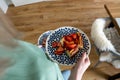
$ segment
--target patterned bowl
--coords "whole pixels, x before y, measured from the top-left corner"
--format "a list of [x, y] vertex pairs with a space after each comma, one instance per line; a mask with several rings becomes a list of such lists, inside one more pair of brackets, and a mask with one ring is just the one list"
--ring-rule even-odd
[[38, 45], [41, 45], [41, 48], [45, 51], [46, 51], [44, 46], [42, 46], [43, 40], [46, 39], [47, 39], [47, 38], [52, 32], [52, 30], [48, 31], [47, 31], [41, 34], [38, 39]]
[[[85, 51], [87, 55], [88, 54], [89, 54], [91, 49], [91, 45], [89, 40], [87, 36], [84, 32], [77, 28], [73, 27], [65, 26], [66, 27], [61, 27], [53, 31], [48, 37], [46, 41], [46, 52], [49, 57], [52, 61], [56, 62], [61, 65], [74, 65], [77, 61], [80, 57], [81, 59], [81, 56]], [[84, 45], [83, 49], [79, 49], [78, 53], [76, 53], [71, 59], [64, 51], [64, 53], [60, 55], [57, 55], [53, 52], [57, 49], [52, 47], [52, 42], [56, 41], [59, 42], [63, 36], [68, 35], [72, 33], [77, 33], [75, 32], [80, 32], [82, 35], [83, 43], [83, 47]]]

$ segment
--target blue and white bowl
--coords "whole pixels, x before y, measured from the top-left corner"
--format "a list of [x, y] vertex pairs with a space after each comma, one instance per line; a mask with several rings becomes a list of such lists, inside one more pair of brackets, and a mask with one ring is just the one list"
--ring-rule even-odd
[[[57, 64], [66, 65], [74, 65], [77, 61], [80, 57], [81, 59], [81, 56], [85, 51], [88, 55], [89, 54], [91, 49], [91, 45], [89, 40], [87, 36], [84, 32], [77, 28], [68, 26], [64, 26], [66, 27], [61, 27], [53, 31], [48, 37], [46, 41], [46, 52], [50, 59], [53, 60], [53, 61], [59, 63]], [[72, 33], [77, 33], [75, 32], [80, 32], [82, 34], [83, 44], [84, 48], [79, 50], [78, 53], [76, 53], [71, 59], [64, 51], [64, 53], [60, 55], [57, 55], [53, 52], [57, 49], [52, 47], [52, 42], [56, 41], [59, 42], [62, 38], [63, 36], [68, 35]]]
[[43, 40], [46, 39], [47, 39], [47, 37], [51, 34], [53, 30], [49, 30], [51, 31], [47, 31], [41, 34], [38, 39], [38, 45], [40, 45], [43, 50], [46, 51], [45, 49], [46, 48], [42, 46]]

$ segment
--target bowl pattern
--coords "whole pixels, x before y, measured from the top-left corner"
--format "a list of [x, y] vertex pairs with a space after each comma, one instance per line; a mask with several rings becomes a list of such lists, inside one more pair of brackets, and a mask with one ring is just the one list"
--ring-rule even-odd
[[[47, 31], [41, 34], [38, 39], [38, 45], [42, 45], [44, 39], [48, 39], [47, 38], [52, 32], [52, 30], [48, 31]], [[46, 50], [44, 49], [46, 48], [42, 46], [42, 48], [45, 52]]]
[[[48, 55], [51, 59], [59, 64], [64, 65], [71, 65], [75, 64], [80, 57], [81, 57], [82, 53], [86, 52], [88, 55], [90, 52], [91, 47], [90, 42], [86, 34], [82, 31], [76, 28], [72, 27], [65, 26], [67, 27], [62, 27], [55, 30], [48, 36], [46, 43], [46, 51]], [[56, 49], [57, 48], [53, 48], [51, 43], [55, 41], [60, 41], [61, 39], [64, 35], [68, 35], [72, 33], [77, 33], [75, 32], [80, 32], [82, 34], [83, 44], [84, 48], [83, 49], [79, 49], [78, 53], [76, 54], [71, 58], [69, 58], [69, 56], [64, 52], [63, 54], [59, 55], [54, 54], [54, 52]]]

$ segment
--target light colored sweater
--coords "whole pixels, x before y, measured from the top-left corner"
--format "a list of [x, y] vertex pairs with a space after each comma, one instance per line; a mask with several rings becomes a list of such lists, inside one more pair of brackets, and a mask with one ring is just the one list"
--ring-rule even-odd
[[18, 42], [20, 46], [17, 46], [19, 47], [12, 49], [14, 50], [4, 50], [6, 49], [0, 46], [0, 59], [2, 56], [2, 58], [6, 57], [10, 59], [10, 63], [8, 67], [4, 70], [4, 74], [0, 77], [0, 80], [63, 80], [63, 77], [60, 70], [58, 65], [50, 60], [49, 59], [46, 55], [42, 49], [38, 48], [38, 47], [26, 42], [20, 41], [18, 41]]

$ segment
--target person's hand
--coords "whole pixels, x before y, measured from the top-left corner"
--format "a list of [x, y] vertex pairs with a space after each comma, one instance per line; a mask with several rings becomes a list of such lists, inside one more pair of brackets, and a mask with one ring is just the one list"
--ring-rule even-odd
[[72, 69], [71, 72], [71, 76], [70, 74], [69, 80], [81, 80], [84, 73], [89, 66], [90, 65], [90, 61], [88, 56], [87, 56], [85, 52], [82, 56], [82, 58], [80, 58], [80, 59]]
[[79, 72], [82, 73], [84, 73], [89, 66], [90, 65], [90, 61], [88, 55], [85, 54], [87, 53], [83, 53], [82, 58], [80, 58], [80, 59], [77, 63], [74, 68], [75, 69]]

